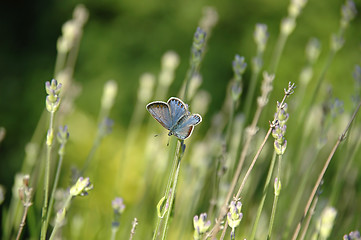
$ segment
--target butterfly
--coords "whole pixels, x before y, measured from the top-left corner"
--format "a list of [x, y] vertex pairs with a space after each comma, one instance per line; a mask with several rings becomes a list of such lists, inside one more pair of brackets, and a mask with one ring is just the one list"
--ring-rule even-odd
[[170, 136], [173, 135], [179, 139], [184, 140], [191, 136], [195, 125], [199, 124], [202, 120], [202, 117], [198, 114], [191, 114], [188, 110], [188, 105], [179, 99], [175, 97], [171, 97], [167, 102], [159, 101], [155, 101], [147, 104], [146, 108], [151, 115], [165, 128], [169, 131], [168, 135]]

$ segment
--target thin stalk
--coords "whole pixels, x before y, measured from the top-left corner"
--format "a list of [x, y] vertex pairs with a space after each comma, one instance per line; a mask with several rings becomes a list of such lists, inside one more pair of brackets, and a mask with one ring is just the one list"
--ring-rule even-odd
[[112, 228], [111, 237], [110, 239], [113, 240], [117, 239], [116, 238], [116, 234], [118, 230], [118, 228]]
[[181, 153], [182, 149], [181, 150], [182, 146], [180, 146], [184, 143], [180, 142], [178, 143], [179, 147], [178, 156], [176, 157], [177, 161], [177, 166], [174, 178], [171, 194], [169, 205], [169, 208], [167, 212], [164, 224], [165, 225], [163, 229], [162, 240], [166, 239], [166, 237], [168, 229], [170, 216], [172, 209], [174, 201], [175, 194], [176, 192], [176, 188], [178, 180], [179, 173], [181, 160], [183, 153]]
[[[251, 77], [249, 89], [247, 91], [247, 95], [245, 105], [245, 112], [244, 110], [245, 116], [245, 121], [247, 125], [248, 123], [248, 119], [250, 119], [250, 112], [253, 101], [254, 95], [256, 89], [257, 81], [259, 74], [260, 71], [258, 70], [253, 71], [253, 72]], [[258, 52], [256, 58], [262, 59], [262, 52]]]
[[303, 123], [305, 121], [305, 117], [309, 115], [308, 114], [317, 97], [322, 83], [325, 77], [326, 73], [329, 68], [336, 53], [334, 50], [331, 50], [331, 52], [329, 54], [325, 64], [323, 68], [322, 69], [321, 73], [317, 80], [316, 86], [312, 94], [311, 100], [307, 106], [305, 110], [299, 119], [301, 120], [299, 122]]
[[250, 240], [253, 240], [255, 237], [256, 232], [260, 218], [263, 208], [264, 204], [267, 194], [267, 190], [269, 186], [273, 172], [274, 167], [276, 158], [276, 152], [274, 151], [270, 165], [266, 180], [263, 190], [263, 195], [260, 203], [258, 208], [256, 218], [253, 226], [251, 235]]
[[213, 217], [213, 213], [215, 206], [216, 206], [219, 193], [220, 178], [219, 173], [219, 168], [222, 167], [219, 160], [217, 160], [213, 162], [215, 162], [215, 166], [216, 172], [213, 183], [212, 192], [212, 196], [209, 207], [207, 212], [209, 217]]
[[226, 137], [226, 146], [227, 150], [228, 150], [230, 146], [229, 147], [231, 139], [233, 130], [233, 126], [235, 111], [236, 102], [232, 100], [232, 104], [230, 113], [230, 117], [227, 130]]
[[[223, 240], [225, 236], [228, 226], [228, 222], [226, 221], [221, 235], [220, 240]], [[232, 237], [231, 238], [232, 240]]]
[[271, 239], [272, 232], [273, 228], [275, 215], [278, 203], [279, 195], [281, 179], [281, 171], [282, 155], [279, 155], [278, 158], [278, 168], [277, 179], [278, 177], [277, 183], [275, 183], [279, 189], [278, 191], [275, 186], [275, 194], [272, 210], [270, 222], [268, 234], [267, 240]]
[[276, 44], [275, 50], [273, 54], [271, 63], [270, 68], [270, 73], [273, 74], [276, 72], [279, 62], [280, 58], [284, 48], [286, 42], [289, 35], [285, 34], [281, 32], [281, 34], [280, 34]]
[[30, 206], [29, 204], [25, 204], [24, 206], [24, 210], [21, 222], [19, 226], [19, 229], [17, 235], [16, 240], [19, 240], [22, 232], [25, 225], [26, 218], [27, 216], [28, 210]]
[[[176, 152], [177, 146], [177, 141], [175, 137], [171, 137], [170, 148], [170, 156], [174, 157], [173, 164], [170, 175], [169, 176], [165, 192], [164, 197], [164, 198], [168, 198], [167, 203], [169, 200], [169, 193], [171, 190], [172, 182], [174, 178], [176, 171], [178, 163], [177, 158], [174, 158]], [[157, 239], [158, 233], [159, 235], [159, 231], [163, 218], [164, 217], [158, 216], [156, 225], [153, 236], [153, 240]], [[166, 211], [170, 211], [169, 206], [164, 206], [164, 211], [162, 214], [162, 216], [165, 212]], [[174, 188], [172, 191], [174, 192]]]
[[[101, 138], [102, 138], [99, 133], [99, 130], [96, 137], [97, 138], [95, 138], [91, 149], [86, 159], [82, 169], [80, 172], [80, 175], [81, 177], [88, 168], [90, 164], [90, 163], [94, 156], [96, 151], [98, 148], [101, 142]], [[74, 179], [75, 182], [78, 179]]]
[[[47, 147], [45, 172], [44, 194], [44, 201], [42, 213], [42, 223], [41, 234], [40, 239], [45, 240], [46, 238], [47, 226], [48, 228], [47, 220], [48, 202], [49, 192], [50, 172], [50, 165], [51, 157], [52, 143], [48, 142], [47, 143]], [[50, 112], [50, 116], [49, 131], [51, 135], [53, 132], [54, 112]]]
[[184, 80], [185, 82], [185, 88], [184, 92], [183, 99], [186, 103], [187, 100], [188, 94], [189, 83], [193, 75], [196, 74], [197, 70], [196, 66], [194, 65], [196, 64], [191, 64], [190, 68], [187, 73], [186, 79]]
[[54, 73], [54, 77], [56, 77], [61, 70], [64, 69], [65, 64], [66, 60], [66, 55], [67, 55], [65, 51], [58, 51], [58, 53], [56, 59]]
[[138, 221], [137, 218], [134, 218], [132, 225], [132, 227], [129, 240], [132, 240], [135, 234], [136, 226], [138, 225]]
[[73, 44], [74, 44], [70, 51], [69, 52], [67, 59], [66, 68], [70, 70], [71, 74], [70, 74], [72, 77], [74, 70], [75, 66], [77, 57], [78, 57], [78, 54], [80, 43], [82, 36], [82, 32], [83, 32], [81, 28], [78, 29], [78, 34], [75, 38]]
[[63, 157], [64, 156], [60, 155], [57, 168], [55, 177], [53, 185], [53, 187], [50, 199], [49, 208], [47, 215], [46, 221], [46, 225], [48, 225], [52, 211], [53, 206], [55, 198], [55, 194], [58, 184], [60, 176], [61, 169], [63, 160]]
[[248, 170], [247, 171], [245, 176], [240, 186], [236, 195], [236, 198], [239, 198], [241, 193], [250, 174], [262, 150], [272, 131], [272, 128], [270, 128], [267, 133], [265, 137], [263, 142], [262, 143], [253, 160]]
[[[50, 237], [49, 240], [53, 240], [55, 237], [57, 232], [62, 225], [62, 222], [56, 220], [55, 223], [55, 225], [52, 232]], [[69, 208], [70, 204], [70, 203], [72, 199], [72, 195], [69, 194], [69, 195], [66, 200], [64, 205], [63, 212], [64, 210], [66, 214]]]
[[304, 239], [306, 234], [312, 217], [318, 201], [318, 197], [316, 196], [315, 200], [314, 200], [312, 205], [310, 209], [310, 214], [309, 214], [305, 223], [304, 229], [303, 230], [301, 234], [300, 240], [303, 240]]
[[267, 240], [271, 239], [271, 236], [273, 228], [274, 219], [277, 205], [278, 201], [278, 195], [275, 195], [273, 204], [271, 216], [269, 229], [268, 233]]
[[316, 194], [318, 188], [326, 171], [331, 160], [338, 147], [342, 141], [346, 138], [346, 134], [348, 131], [360, 108], [361, 104], [361, 102], [360, 101], [350, 120], [348, 124], [343, 132], [339, 137], [330, 153], [330, 154], [324, 165], [323, 169], [321, 171], [312, 191], [301, 218], [297, 226], [293, 235], [292, 240], [296, 240], [298, 236], [301, 226], [302, 223], [307, 214], [313, 199]]

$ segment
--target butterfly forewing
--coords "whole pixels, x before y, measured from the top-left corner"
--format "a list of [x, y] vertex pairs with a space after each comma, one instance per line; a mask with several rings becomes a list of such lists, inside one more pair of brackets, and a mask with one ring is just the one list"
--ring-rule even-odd
[[187, 105], [183, 103], [180, 99], [173, 97], [172, 97], [168, 100], [167, 104], [168, 103], [170, 110], [171, 119], [172, 121], [171, 126], [175, 126], [177, 123], [181, 118], [183, 116], [187, 114], [188, 114], [188, 112]]
[[146, 108], [153, 117], [154, 118], [164, 127], [169, 130], [173, 125], [172, 124], [172, 119], [170, 113], [169, 107], [167, 103], [159, 101], [155, 101], [157, 102], [152, 102], [148, 104]]

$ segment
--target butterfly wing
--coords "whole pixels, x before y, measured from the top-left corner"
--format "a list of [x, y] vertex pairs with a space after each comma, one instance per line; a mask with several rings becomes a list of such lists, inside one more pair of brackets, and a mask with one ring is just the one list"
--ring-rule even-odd
[[173, 135], [182, 140], [184, 140], [191, 136], [192, 133], [195, 125], [199, 124], [202, 120], [201, 116], [198, 114], [193, 114], [189, 115], [184, 115], [177, 123], [173, 128], [171, 132], [172, 132]]
[[170, 114], [170, 110], [168, 104], [164, 102], [160, 101], [156, 101], [148, 104], [146, 107], [148, 111], [152, 116], [155, 119], [165, 128], [169, 130], [173, 125], [172, 124], [172, 119]]
[[171, 127], [176, 125], [177, 123], [181, 118], [183, 116], [187, 114], [188, 114], [188, 112], [187, 105], [184, 103], [179, 99], [175, 97], [170, 97], [172, 98], [169, 98], [168, 102], [167, 102], [169, 106], [172, 123], [171, 122]]

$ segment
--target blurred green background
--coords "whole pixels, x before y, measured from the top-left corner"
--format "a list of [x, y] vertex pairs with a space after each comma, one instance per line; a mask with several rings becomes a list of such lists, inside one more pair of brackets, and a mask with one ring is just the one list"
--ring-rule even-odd
[[[248, 0], [200, 1], [184, 0], [163, 1], [159, 0], [87, 1], [39, 1], [4, 1], [0, 9], [0, 125], [6, 128], [6, 136], [0, 147], [0, 182], [8, 189], [5, 204], [8, 204], [14, 176], [20, 170], [24, 155], [25, 144], [30, 140], [45, 104], [44, 82], [52, 79], [56, 55], [56, 42], [61, 33], [62, 24], [71, 18], [74, 7], [82, 2], [89, 11], [89, 19], [85, 26], [74, 74], [75, 81], [81, 84], [82, 92], [75, 102], [75, 110], [69, 117], [70, 135], [74, 142], [69, 148], [68, 160], [66, 159], [62, 186], [65, 188], [71, 165], [80, 165], [84, 160], [91, 146], [96, 129], [96, 125], [103, 85], [108, 79], [114, 79], [118, 84], [118, 93], [115, 105], [110, 115], [115, 124], [113, 134], [103, 142], [99, 165], [104, 173], [98, 176], [105, 177], [120, 158], [119, 154], [136, 100], [140, 74], [147, 72], [157, 75], [160, 69], [160, 59], [166, 51], [173, 50], [180, 55], [180, 65], [176, 72], [176, 77], [171, 87], [169, 96], [177, 95], [189, 65], [190, 48], [195, 30], [202, 15], [202, 9], [206, 6], [212, 6], [217, 10], [219, 19], [210, 36], [201, 70], [203, 81], [201, 88], [209, 92], [211, 96], [210, 109], [203, 118], [202, 127], [194, 133], [203, 135], [210, 124], [210, 117], [221, 108], [226, 94], [227, 86], [233, 75], [231, 64], [235, 54], [244, 56], [249, 66], [244, 77], [244, 89], [247, 89], [250, 72], [250, 62], [256, 51], [253, 36], [255, 24], [266, 23], [270, 34], [265, 54], [264, 68], [268, 69], [278, 34], [281, 19], [287, 15], [288, 1]], [[336, 32], [339, 26], [340, 8], [344, 1], [331, 0], [327, 1], [310, 0], [298, 19], [296, 29], [287, 42], [276, 74], [275, 87], [271, 97], [272, 104], [282, 96], [283, 89], [290, 80], [297, 83], [299, 73], [305, 61], [304, 53], [306, 44], [311, 37], [316, 37], [322, 42], [322, 50], [319, 61], [315, 64], [315, 77], [319, 75], [329, 51], [329, 42], [331, 34]], [[354, 92], [352, 74], [355, 64], [360, 64], [361, 19], [359, 15], [351, 23], [345, 34], [346, 44], [337, 54], [326, 76], [321, 93], [325, 94], [326, 85], [332, 86], [334, 96], [344, 101], [346, 113], [352, 110], [351, 94]], [[134, 174], [125, 185], [134, 192], [127, 196], [122, 196], [126, 203], [133, 201], [144, 186], [140, 183], [134, 183], [141, 175], [134, 165], [129, 165]], [[269, 108], [260, 123], [265, 128], [272, 117], [273, 108]], [[114, 194], [108, 192], [98, 209], [105, 208]], [[107, 184], [114, 184], [112, 179], [102, 179]], [[356, 8], [361, 9], [360, 1], [356, 1]], [[155, 209], [148, 209], [151, 217]], [[159, 196], [153, 196], [156, 203]], [[124, 194], [126, 190], [118, 190]], [[166, 101], [168, 99], [153, 99]]]

